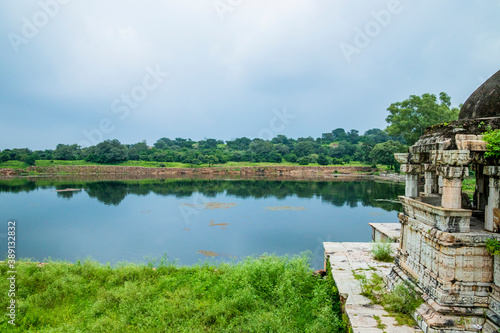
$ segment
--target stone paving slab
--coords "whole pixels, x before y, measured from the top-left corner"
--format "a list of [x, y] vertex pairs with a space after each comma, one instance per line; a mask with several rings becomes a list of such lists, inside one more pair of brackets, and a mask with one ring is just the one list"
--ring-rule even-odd
[[[415, 328], [406, 326], [398, 326], [394, 318], [389, 316], [382, 306], [373, 304], [367, 297], [360, 295], [361, 291], [359, 283], [354, 277], [353, 273], [365, 273], [368, 278], [374, 271], [379, 275], [384, 277], [388, 275], [391, 269], [391, 264], [375, 261], [372, 257], [371, 253], [372, 243], [348, 243], [350, 242], [339, 243], [325, 242], [323, 244], [325, 251], [325, 258], [329, 259], [332, 270], [332, 274], [340, 294], [345, 302], [344, 307], [346, 313], [349, 318], [354, 333], [407, 333], [422, 332], [419, 328]], [[377, 321], [373, 316], [378, 316], [382, 324], [387, 326], [383, 329], [377, 328]], [[398, 246], [395, 242], [392, 246], [395, 248]]]
[[[401, 223], [368, 223], [373, 228], [372, 237], [372, 241], [378, 241], [382, 234], [382, 238], [387, 238], [393, 241], [398, 242], [400, 237], [401, 231]], [[378, 236], [376, 235], [378, 232]]]

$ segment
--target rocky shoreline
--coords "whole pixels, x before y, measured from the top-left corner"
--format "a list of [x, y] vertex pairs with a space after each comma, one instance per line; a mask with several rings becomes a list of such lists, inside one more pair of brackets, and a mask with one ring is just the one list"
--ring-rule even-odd
[[327, 179], [351, 177], [367, 177], [395, 181], [403, 181], [402, 176], [391, 174], [375, 174], [376, 169], [369, 167], [345, 166], [280, 166], [258, 167], [221, 167], [187, 168], [153, 168], [128, 166], [92, 165], [90, 166], [75, 166], [29, 167], [25, 170], [2, 168], [0, 172], [0, 178], [23, 177], [86, 176], [101, 178], [126, 178], [130, 179], [143, 178], [170, 178], [174, 177], [187, 178], [227, 178], [259, 178], [289, 180], [297, 179]]

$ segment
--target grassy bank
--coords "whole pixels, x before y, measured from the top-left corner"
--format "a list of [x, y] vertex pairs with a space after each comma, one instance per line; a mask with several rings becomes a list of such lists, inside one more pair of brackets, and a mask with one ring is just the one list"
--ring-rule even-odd
[[[17, 315], [15, 329], [7, 322], [9, 318], [4, 315], [0, 317], [0, 331], [31, 332], [346, 332], [341, 318], [338, 297], [333, 280], [312, 276], [306, 256], [289, 257], [263, 256], [259, 258], [248, 258], [238, 263], [213, 265], [206, 264], [189, 267], [179, 267], [165, 261], [151, 262], [146, 265], [127, 264], [111, 267], [88, 261], [74, 264], [56, 262], [40, 267], [35, 263], [17, 263], [17, 291], [16, 295]], [[7, 269], [6, 264], [1, 264], [0, 290], [8, 290]], [[0, 295], [0, 307], [5, 310], [9, 301], [6, 291]]]
[[[190, 164], [175, 162], [160, 162], [138, 161], [128, 161], [122, 163], [114, 164], [112, 165], [123, 166], [156, 167], [181, 168], [191, 168]], [[282, 162], [284, 163], [274, 163], [264, 162], [260, 163], [242, 162], [228, 162], [224, 164], [215, 164], [210, 167], [236, 168], [241, 167], [261, 167], [284, 166], [299, 166], [299, 163]], [[69, 161], [61, 160], [36, 160], [35, 165], [41, 167], [59, 166], [72, 165], [76, 166], [89, 165], [101, 165], [96, 163], [88, 162], [84, 160]], [[29, 166], [21, 161], [9, 161], [0, 163], [0, 168], [25, 169]], [[350, 162], [352, 163], [341, 165], [344, 166], [359, 166], [368, 167], [371, 165], [358, 162]], [[208, 163], [194, 166], [195, 168], [209, 167]], [[311, 163], [306, 166], [320, 166], [318, 163]], [[386, 169], [386, 166], [379, 165], [379, 169]], [[328, 165], [331, 166], [342, 166], [340, 165]]]

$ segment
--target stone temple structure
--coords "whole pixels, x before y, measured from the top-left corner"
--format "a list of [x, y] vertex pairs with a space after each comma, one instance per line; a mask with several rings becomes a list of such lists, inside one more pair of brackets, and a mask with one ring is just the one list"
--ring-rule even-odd
[[[402, 164], [401, 171], [406, 172], [406, 185], [405, 196], [399, 197], [405, 211], [398, 216], [401, 226], [401, 238], [394, 266], [388, 278], [390, 285], [402, 280], [411, 282], [423, 295], [425, 302], [414, 315], [421, 329], [426, 332], [499, 332], [500, 324], [500, 257], [490, 255], [485, 246], [485, 240], [493, 238], [500, 239], [500, 160], [485, 157], [486, 144], [482, 139], [482, 134], [489, 129], [500, 129], [500, 70], [490, 78], [469, 97], [462, 107], [458, 121], [431, 127], [406, 154], [396, 154], [396, 159]], [[472, 201], [462, 193], [462, 181], [472, 170], [475, 174], [476, 186]]]

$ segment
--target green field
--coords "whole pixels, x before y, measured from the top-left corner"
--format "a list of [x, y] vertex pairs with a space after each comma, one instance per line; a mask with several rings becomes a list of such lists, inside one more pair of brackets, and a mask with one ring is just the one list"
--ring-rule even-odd
[[[41, 268], [37, 263], [23, 262], [17, 263], [16, 290], [16, 327], [9, 324], [10, 317], [4, 315], [0, 317], [0, 331], [8, 332], [195, 332], [347, 332], [340, 313], [339, 297], [332, 278], [313, 277], [306, 254], [291, 258], [264, 255], [258, 258], [248, 258], [237, 263], [216, 265], [205, 263], [189, 267], [181, 267], [164, 260], [151, 261], [146, 265], [123, 264], [112, 267], [89, 261], [73, 263], [51, 262]], [[7, 275], [8, 267], [3, 262], [0, 266], [0, 288], [5, 291], [9, 290]], [[7, 292], [1, 292], [0, 305], [5, 311], [10, 301]]]

